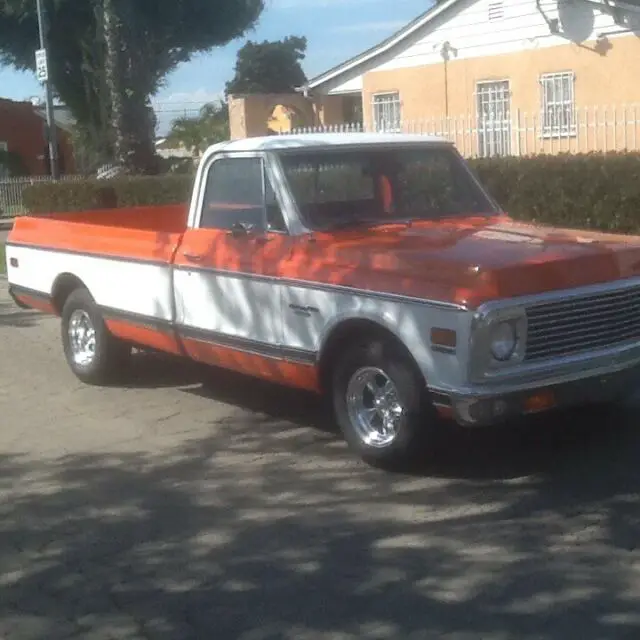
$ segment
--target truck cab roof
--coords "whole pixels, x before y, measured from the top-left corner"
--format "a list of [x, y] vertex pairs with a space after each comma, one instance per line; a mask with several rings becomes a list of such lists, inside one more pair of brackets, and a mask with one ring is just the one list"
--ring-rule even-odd
[[248, 152], [281, 151], [296, 149], [328, 148], [362, 146], [386, 146], [391, 145], [414, 144], [453, 145], [446, 138], [421, 134], [373, 133], [364, 133], [356, 132], [338, 133], [317, 133], [287, 134], [271, 136], [265, 136], [233, 140], [215, 144], [208, 148], [203, 160], [218, 152]]

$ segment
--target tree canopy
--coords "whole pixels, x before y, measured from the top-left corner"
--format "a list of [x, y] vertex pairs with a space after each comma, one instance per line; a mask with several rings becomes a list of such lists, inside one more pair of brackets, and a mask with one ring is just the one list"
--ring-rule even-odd
[[227, 82], [225, 91], [227, 96], [231, 94], [282, 93], [290, 93], [305, 83], [307, 79], [301, 65], [306, 55], [307, 41], [306, 37], [290, 36], [278, 41], [264, 41], [260, 43], [249, 41], [239, 50], [235, 67], [235, 74], [232, 80]]
[[[121, 40], [119, 64], [126, 77], [125, 91], [130, 102], [138, 104], [137, 115], [145, 114], [149, 121], [137, 128], [142, 136], [149, 135], [150, 115], [147, 101], [162, 85], [167, 75], [181, 63], [189, 60], [194, 54], [224, 45], [243, 34], [255, 24], [264, 8], [264, 0], [113, 0], [108, 3], [119, 19]], [[50, 76], [56, 93], [67, 106], [92, 143], [104, 148], [114, 144], [110, 132], [111, 107], [105, 74], [107, 47], [105, 39], [105, 0], [43, 0], [49, 23]], [[22, 70], [35, 70], [34, 52], [39, 47], [36, 3], [32, 0], [0, 0], [0, 62]]]

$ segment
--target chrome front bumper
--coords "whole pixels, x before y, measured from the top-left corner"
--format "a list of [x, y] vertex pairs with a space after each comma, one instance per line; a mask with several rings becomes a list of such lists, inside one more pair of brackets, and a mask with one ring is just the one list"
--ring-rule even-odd
[[464, 426], [488, 426], [520, 416], [552, 410], [595, 403], [615, 401], [640, 390], [640, 344], [605, 353], [586, 355], [548, 365], [547, 370], [538, 367], [524, 375], [503, 376], [487, 384], [477, 384], [458, 389], [431, 389], [437, 407], [448, 411], [458, 423]]

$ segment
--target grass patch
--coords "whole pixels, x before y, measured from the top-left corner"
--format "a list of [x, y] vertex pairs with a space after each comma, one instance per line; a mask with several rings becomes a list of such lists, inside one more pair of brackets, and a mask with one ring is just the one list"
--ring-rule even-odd
[[6, 273], [5, 250], [5, 246], [4, 242], [0, 242], [0, 274], [4, 274]]

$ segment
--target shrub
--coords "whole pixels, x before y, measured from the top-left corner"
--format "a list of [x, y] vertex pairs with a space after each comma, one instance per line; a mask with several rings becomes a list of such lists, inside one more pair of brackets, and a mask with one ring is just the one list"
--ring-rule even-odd
[[603, 230], [607, 231], [640, 233], [640, 153], [611, 153], [605, 154], [591, 153], [572, 155], [543, 155], [519, 158], [476, 159], [470, 163], [480, 180], [504, 209], [515, 219], [565, 227]]
[[32, 214], [89, 210], [120, 207], [145, 206], [186, 203], [190, 198], [193, 180], [193, 175], [167, 175], [147, 177], [123, 177], [107, 180], [78, 180], [36, 184], [26, 187], [23, 192], [23, 202], [27, 210]]
[[[471, 160], [471, 167], [501, 206], [515, 219], [565, 227], [593, 229], [626, 233], [640, 233], [640, 153], [622, 153], [545, 155]], [[38, 184], [25, 189], [23, 198], [26, 208], [33, 213], [59, 212], [117, 207], [186, 203], [189, 199], [193, 182], [193, 174], [166, 174], [161, 176], [118, 178], [110, 180], [89, 180]]]

